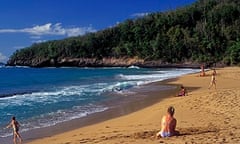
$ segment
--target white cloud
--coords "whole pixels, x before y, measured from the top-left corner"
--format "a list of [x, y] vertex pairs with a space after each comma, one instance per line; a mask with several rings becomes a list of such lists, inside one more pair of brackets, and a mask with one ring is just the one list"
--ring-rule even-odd
[[6, 62], [7, 58], [8, 57], [4, 56], [1, 52], [0, 55], [0, 62]]
[[56, 35], [65, 36], [63, 35], [70, 36], [75, 36], [82, 35], [89, 32], [95, 32], [96, 30], [92, 27], [91, 26], [87, 27], [77, 27], [63, 28], [61, 24], [62, 23], [51, 24], [53, 23], [46, 23], [48, 24], [41, 25], [37, 25], [33, 27], [29, 28], [17, 29], [0, 29], [0, 33], [27, 33], [33, 36], [30, 38], [40, 38], [40, 36], [47, 35]]
[[133, 17], [143, 17], [148, 15], [150, 13], [136, 13], [131, 15]]
[[21, 49], [27, 46], [14, 46], [13, 49]]
[[48, 41], [46, 40], [36, 40], [32, 41], [32, 43], [40, 43]]

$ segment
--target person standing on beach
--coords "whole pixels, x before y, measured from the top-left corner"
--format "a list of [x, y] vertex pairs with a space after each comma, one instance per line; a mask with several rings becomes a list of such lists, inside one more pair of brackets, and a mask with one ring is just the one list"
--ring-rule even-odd
[[21, 144], [22, 143], [22, 139], [18, 131], [19, 131], [20, 124], [18, 122], [15, 117], [14, 115], [11, 120], [11, 121], [7, 127], [8, 128], [12, 127], [13, 129], [13, 140], [14, 144], [17, 144], [17, 137], [20, 143]]
[[200, 77], [206, 76], [205, 75], [204, 65], [203, 64], [200, 66], [201, 70]]
[[213, 70], [214, 75], [216, 76], [217, 74], [215, 67]]
[[214, 85], [216, 91], [216, 71], [214, 70], [212, 74], [210, 84], [208, 88], [209, 89]]
[[161, 124], [161, 129], [156, 135], [157, 138], [161, 137], [165, 138], [163, 137], [168, 137], [176, 135], [180, 134], [179, 133], [179, 132], [175, 130], [177, 122], [177, 121], [174, 117], [174, 115], [173, 117], [175, 111], [174, 107], [170, 106], [167, 110], [167, 114], [166, 115], [162, 117]]

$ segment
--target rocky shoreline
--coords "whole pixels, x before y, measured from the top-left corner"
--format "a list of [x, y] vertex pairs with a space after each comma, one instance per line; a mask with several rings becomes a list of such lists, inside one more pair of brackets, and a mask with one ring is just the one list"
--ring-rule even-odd
[[154, 68], [158, 67], [165, 68], [172, 68], [170, 67], [179, 68], [199, 68], [201, 64], [199, 63], [188, 62], [180, 63], [167, 63], [163, 62], [160, 60], [154, 61], [146, 60], [135, 58], [104, 58], [100, 59], [94, 58], [68, 58], [48, 59], [33, 59], [26, 58], [22, 59], [11, 59], [7, 62], [6, 66], [20, 66], [39, 67], [37, 68], [44, 67], [125, 67], [136, 66], [144, 68]]

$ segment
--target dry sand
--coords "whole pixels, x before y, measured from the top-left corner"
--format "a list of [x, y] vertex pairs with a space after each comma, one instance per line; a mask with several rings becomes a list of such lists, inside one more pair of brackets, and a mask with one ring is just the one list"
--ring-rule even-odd
[[[161, 101], [151, 106], [130, 114], [78, 129], [52, 136], [30, 142], [29, 144], [156, 144], [160, 143], [173, 144], [201, 144], [230, 143], [235, 144], [240, 143], [240, 67], [229, 67], [225, 68], [217, 69], [217, 90], [213, 88], [209, 90], [208, 87], [211, 77], [209, 76], [212, 71], [207, 71], [207, 76], [203, 77], [199, 77], [199, 74], [194, 74], [183, 76], [169, 83], [174, 84], [182, 84], [187, 88], [189, 93], [188, 96], [182, 97], [176, 97], [172, 96]], [[177, 124], [177, 128], [180, 132], [180, 136], [176, 136], [168, 138], [164, 138], [156, 139], [151, 137], [160, 129], [160, 122], [161, 118], [166, 112], [167, 107], [171, 105], [174, 106], [176, 110], [175, 116], [178, 122]]]

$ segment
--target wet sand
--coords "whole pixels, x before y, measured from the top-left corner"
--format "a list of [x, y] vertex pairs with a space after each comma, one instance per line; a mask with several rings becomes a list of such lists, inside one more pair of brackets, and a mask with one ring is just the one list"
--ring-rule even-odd
[[[50, 136], [48, 136], [29, 142], [29, 144], [40, 144], [44, 143], [55, 144], [77, 144], [81, 143], [92, 144], [126, 144], [147, 144], [168, 143], [175, 144], [197, 143], [201, 144], [210, 143], [208, 144], [217, 143], [240, 143], [240, 115], [239, 111], [240, 107], [240, 67], [229, 67], [225, 68], [217, 69], [217, 90], [213, 88], [209, 90], [208, 88], [211, 77], [210, 76], [211, 71], [206, 72], [207, 76], [203, 77], [199, 77], [199, 74], [190, 74], [168, 82], [170, 84], [183, 84], [188, 90], [188, 96], [180, 97], [175, 97], [175, 94], [170, 94], [170, 96], [153, 104], [149, 104], [144, 108], [139, 110], [137, 109], [131, 113], [125, 113], [121, 116], [99, 122], [98, 123], [78, 128], [78, 126], [73, 130], [64, 130], [65, 132]], [[171, 105], [174, 106], [176, 110], [177, 128], [180, 132], [180, 135], [168, 138], [164, 138], [158, 139], [152, 138], [160, 128], [160, 124], [161, 118], [166, 112], [167, 107]], [[156, 92], [148, 93], [148, 95], [159, 94]]]

